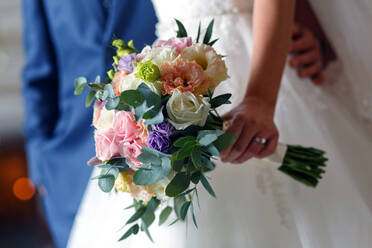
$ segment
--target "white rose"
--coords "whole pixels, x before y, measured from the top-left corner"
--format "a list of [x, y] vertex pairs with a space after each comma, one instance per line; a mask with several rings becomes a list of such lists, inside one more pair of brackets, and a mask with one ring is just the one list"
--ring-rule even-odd
[[143, 82], [143, 80], [139, 78], [135, 77], [135, 75], [134, 74], [138, 72], [136, 71], [135, 71], [130, 74], [124, 77], [119, 86], [119, 91], [122, 92], [128, 90], [136, 90], [138, 86], [142, 83], [146, 83], [149, 88], [155, 93], [159, 95], [161, 95], [161, 87], [162, 87], [161, 83], [156, 82], [152, 83]]
[[204, 126], [206, 122], [208, 114], [210, 109], [209, 98], [205, 97], [196, 97], [193, 93], [189, 92], [182, 93], [176, 89], [173, 93], [171, 97], [168, 101], [166, 107], [168, 115], [173, 126], [178, 130], [182, 130], [186, 128], [191, 125]]

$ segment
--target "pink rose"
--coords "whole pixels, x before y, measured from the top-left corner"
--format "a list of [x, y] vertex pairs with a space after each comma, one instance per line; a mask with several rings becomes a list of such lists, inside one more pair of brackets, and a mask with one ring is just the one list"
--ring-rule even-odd
[[137, 123], [134, 117], [132, 112], [122, 111], [118, 111], [115, 115], [113, 126], [113, 128], [117, 136], [120, 136], [117, 138], [120, 138], [121, 142], [129, 140], [134, 139], [137, 133], [138, 128]]
[[159, 40], [155, 42], [154, 46], [155, 48], [158, 47], [169, 46], [175, 48], [178, 53], [179, 53], [185, 48], [191, 46], [192, 42], [192, 40], [190, 37], [178, 38], [174, 37], [170, 39], [165, 41], [166, 40]]
[[134, 170], [135, 170], [139, 169], [142, 165], [142, 163], [137, 160], [137, 158], [141, 153], [141, 149], [146, 145], [142, 143], [140, 139], [134, 139], [130, 141], [125, 141], [120, 143], [120, 154], [121, 156], [126, 158], [126, 161], [129, 166], [130, 167]]
[[99, 129], [95, 131], [94, 135], [96, 150], [96, 156], [99, 160], [104, 161], [111, 159], [111, 158], [119, 155], [119, 145], [116, 140], [115, 137], [115, 133], [113, 129]]

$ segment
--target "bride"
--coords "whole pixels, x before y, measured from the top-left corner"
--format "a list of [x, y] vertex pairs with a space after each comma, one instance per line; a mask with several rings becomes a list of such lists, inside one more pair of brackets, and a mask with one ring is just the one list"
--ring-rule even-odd
[[[176, 224], [171, 227], [158, 227], [155, 223], [151, 227], [151, 232], [156, 244], [151, 243], [142, 233], [120, 243], [116, 242], [124, 230], [119, 230], [133, 212], [123, 208], [131, 204], [131, 197], [124, 194], [107, 194], [100, 192], [95, 181], [90, 181], [74, 225], [68, 247], [252, 247], [257, 248], [286, 247], [327, 248], [372, 247], [372, 208], [369, 178], [372, 174], [369, 156], [372, 146], [372, 140], [364, 130], [363, 123], [350, 110], [356, 103], [351, 94], [358, 85], [349, 83], [343, 71], [332, 68], [326, 72], [335, 83], [317, 87], [298, 77], [294, 71], [284, 66], [289, 47], [293, 18], [294, 0], [259, 0], [253, 5], [252, 0], [211, 0], [207, 1], [193, 0], [153, 0], [159, 19], [156, 30], [160, 40], [174, 36], [173, 17], [182, 21], [190, 33], [195, 33], [200, 20], [204, 25], [215, 18], [214, 36], [220, 40], [214, 45], [217, 52], [227, 55], [226, 62], [229, 69], [230, 80], [220, 85], [216, 93], [229, 92], [233, 94], [232, 105], [222, 110], [230, 124], [230, 131], [235, 132], [238, 138], [235, 144], [222, 154], [224, 162], [220, 162], [210, 176], [218, 199], [212, 198], [201, 190], [200, 210], [197, 214], [199, 230], [190, 225], [187, 232], [182, 224]], [[281, 142], [320, 147], [328, 152], [329, 161], [326, 174], [316, 189], [308, 188], [290, 179], [253, 157], [259, 158], [270, 154], [278, 141], [278, 129]], [[266, 145], [255, 142], [255, 137], [267, 139]], [[366, 91], [371, 86], [364, 84]]]

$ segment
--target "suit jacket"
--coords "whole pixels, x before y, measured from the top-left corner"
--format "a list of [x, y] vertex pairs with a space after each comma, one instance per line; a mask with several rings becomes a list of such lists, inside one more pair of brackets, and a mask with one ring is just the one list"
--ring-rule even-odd
[[144, 44], [151, 44], [155, 38], [154, 30], [156, 21], [156, 17], [150, 0], [65, 0], [61, 1], [43, 0], [23, 0], [25, 64], [23, 75], [23, 90], [26, 120], [25, 124], [26, 148], [29, 166], [29, 173], [36, 184], [42, 185], [44, 189], [43, 204], [49, 226], [53, 237], [58, 247], [65, 247], [73, 221], [92, 170], [85, 164], [94, 154], [93, 128], [91, 127], [92, 115], [92, 108], [84, 108], [85, 97], [74, 95], [73, 80], [79, 76], [85, 76], [93, 82], [97, 74], [105, 78], [105, 72], [110, 69], [114, 52], [110, 45], [114, 36], [127, 40], [133, 39], [138, 49], [142, 48]]

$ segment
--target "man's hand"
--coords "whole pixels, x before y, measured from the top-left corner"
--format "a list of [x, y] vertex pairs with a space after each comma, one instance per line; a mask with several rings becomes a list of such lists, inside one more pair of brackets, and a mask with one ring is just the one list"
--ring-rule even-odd
[[307, 77], [311, 78], [312, 82], [317, 85], [323, 84], [323, 76], [322, 71], [324, 68], [323, 58], [319, 42], [311, 30], [306, 27], [301, 25], [295, 24], [292, 35], [292, 42], [290, 52], [293, 56], [290, 61], [290, 66], [297, 69], [299, 76], [303, 78]]

